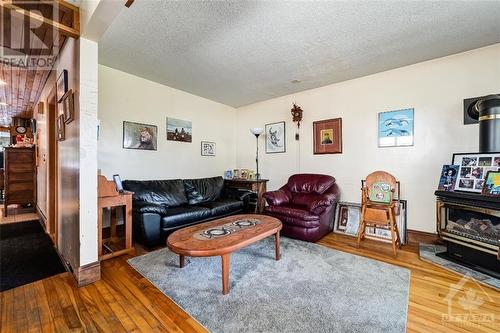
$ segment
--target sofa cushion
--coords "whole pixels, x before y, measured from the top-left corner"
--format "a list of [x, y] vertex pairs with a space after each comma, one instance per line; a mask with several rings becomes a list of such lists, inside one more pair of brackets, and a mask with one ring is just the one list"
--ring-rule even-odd
[[210, 177], [212, 178], [191, 179], [187, 179], [183, 181], [185, 190], [190, 205], [218, 200], [221, 196], [222, 191], [224, 186], [224, 181], [222, 177]]
[[297, 207], [289, 206], [268, 206], [265, 208], [265, 212], [280, 219], [284, 223], [290, 224], [307, 228], [314, 228], [320, 226], [319, 216], [311, 213], [306, 210]]
[[177, 207], [188, 203], [187, 196], [186, 198], [183, 182], [179, 178], [174, 180], [149, 180], [145, 181], [131, 180], [127, 180], [123, 181], [123, 186], [125, 190], [133, 192], [133, 200], [148, 202], [158, 204], [162, 204], [168, 207]]
[[331, 187], [335, 182], [335, 178], [331, 176], [327, 175], [311, 174], [297, 174], [291, 176], [288, 180], [287, 185], [290, 191], [296, 193], [314, 193], [321, 194]]
[[198, 206], [202, 206], [211, 209], [212, 216], [217, 216], [230, 214], [230, 213], [242, 210], [244, 205], [242, 201], [238, 200], [230, 199], [220, 199], [220, 200], [202, 203]]
[[203, 220], [211, 217], [211, 211], [209, 208], [196, 206], [181, 206], [167, 209], [164, 215], [161, 220], [161, 227], [165, 228], [169, 228], [189, 223], [196, 221]]

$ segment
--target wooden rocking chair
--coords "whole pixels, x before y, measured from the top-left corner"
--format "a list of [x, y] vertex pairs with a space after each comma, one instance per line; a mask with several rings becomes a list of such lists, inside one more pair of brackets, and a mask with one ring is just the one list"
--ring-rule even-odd
[[[396, 211], [400, 206], [399, 197], [400, 199], [400, 184], [395, 177], [388, 173], [383, 171], [376, 171], [367, 176], [362, 182], [362, 203], [361, 216], [358, 234], [358, 247], [361, 240], [364, 239], [366, 227], [374, 227], [389, 230], [391, 234], [393, 253], [395, 257], [397, 256], [396, 247], [400, 248], [402, 244], [395, 218]], [[394, 195], [397, 189], [397, 196]]]

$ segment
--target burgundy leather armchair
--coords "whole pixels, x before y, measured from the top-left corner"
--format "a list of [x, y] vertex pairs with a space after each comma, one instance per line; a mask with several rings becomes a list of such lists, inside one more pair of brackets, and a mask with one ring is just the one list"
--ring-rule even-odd
[[263, 210], [265, 214], [278, 218], [283, 224], [282, 235], [292, 238], [313, 242], [317, 241], [333, 229], [333, 223], [336, 204], [340, 198], [340, 193], [334, 177], [326, 175], [314, 174], [295, 174], [290, 177], [287, 183], [278, 190], [264, 193], [264, 197], [269, 205]]

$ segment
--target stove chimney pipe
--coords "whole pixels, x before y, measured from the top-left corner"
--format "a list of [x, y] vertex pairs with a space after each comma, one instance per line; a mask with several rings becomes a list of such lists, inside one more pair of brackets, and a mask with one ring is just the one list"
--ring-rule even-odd
[[470, 110], [475, 119], [479, 119], [479, 152], [483, 153], [500, 152], [500, 95], [489, 95], [480, 99], [474, 104]]

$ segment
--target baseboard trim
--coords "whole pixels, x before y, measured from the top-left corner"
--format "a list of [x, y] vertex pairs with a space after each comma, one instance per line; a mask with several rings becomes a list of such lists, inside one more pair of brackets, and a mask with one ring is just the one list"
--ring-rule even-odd
[[78, 267], [76, 270], [72, 270], [74, 276], [76, 280], [78, 287], [82, 287], [100, 280], [101, 276], [101, 271], [100, 260], [92, 263]]
[[442, 244], [442, 242], [438, 235], [439, 234], [426, 232], [416, 230], [412, 230], [408, 229], [407, 234], [408, 232], [408, 242], [411, 243], [416, 243], [437, 244]]

